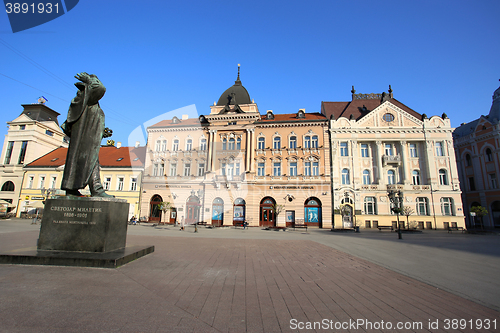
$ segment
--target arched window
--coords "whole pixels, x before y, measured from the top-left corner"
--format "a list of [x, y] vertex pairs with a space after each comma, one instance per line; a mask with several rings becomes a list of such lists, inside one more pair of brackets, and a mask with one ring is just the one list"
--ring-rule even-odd
[[273, 142], [273, 149], [281, 149], [281, 138], [279, 137], [274, 137]]
[[304, 148], [307, 149], [311, 148], [311, 137], [309, 136], [305, 136], [304, 139]]
[[173, 145], [172, 150], [174, 151], [178, 151], [179, 149], [179, 141], [178, 139], [174, 139], [173, 141]]
[[439, 177], [440, 185], [449, 185], [448, 180], [447, 173], [445, 169], [440, 169], [439, 172]]
[[227, 141], [224, 137], [224, 139], [222, 139], [222, 150], [227, 150]]
[[297, 147], [297, 137], [295, 136], [291, 136], [289, 139], [289, 148], [292, 149], [296, 149]]
[[428, 199], [425, 197], [417, 197], [416, 202], [416, 206], [417, 214], [420, 215], [429, 215], [428, 204]]
[[342, 170], [342, 174], [341, 183], [344, 185], [349, 185], [350, 183], [350, 178], [349, 171], [348, 169], [344, 169]]
[[371, 172], [367, 169], [363, 170], [363, 185], [367, 185], [371, 184], [370, 173]]
[[161, 147], [161, 142], [162, 141], [158, 140], [157, 139], [155, 147], [155, 151], [160, 151]]
[[237, 138], [236, 143], [236, 150], [241, 150], [241, 138]]
[[388, 178], [388, 184], [395, 184], [395, 174], [394, 170], [388, 170], [387, 174]]
[[207, 149], [207, 141], [204, 137], [202, 140], [201, 138], [200, 145], [200, 150], [204, 151], [205, 150]]
[[186, 144], [186, 150], [188, 151], [192, 150], [192, 139], [187, 139]]
[[465, 162], [466, 166], [470, 166], [472, 165], [471, 160], [471, 156], [468, 154], [466, 154], [465, 158]]
[[454, 214], [453, 203], [453, 199], [448, 197], [443, 197], [445, 198], [441, 198], [441, 207], [442, 215], [449, 216], [455, 215]]
[[265, 148], [265, 139], [264, 137], [260, 137], [258, 140], [258, 149], [260, 150], [264, 150]]
[[376, 198], [374, 197], [365, 197], [364, 200], [364, 213], [370, 215], [375, 215], [377, 214], [376, 205]]
[[413, 185], [419, 185], [421, 184], [420, 177], [420, 172], [417, 170], [413, 170], [412, 175], [412, 181]]
[[234, 138], [230, 138], [228, 142], [229, 142], [228, 146], [228, 150], [235, 150], [235, 140]]
[[13, 191], [15, 190], [15, 186], [13, 182], [11, 181], [6, 181], [2, 186], [1, 191]]
[[491, 149], [489, 148], [487, 148], [486, 151], [486, 160], [487, 162], [491, 162], [493, 160], [492, 153]]
[[314, 135], [316, 136], [312, 136], [311, 144], [311, 148], [318, 148], [318, 136]]

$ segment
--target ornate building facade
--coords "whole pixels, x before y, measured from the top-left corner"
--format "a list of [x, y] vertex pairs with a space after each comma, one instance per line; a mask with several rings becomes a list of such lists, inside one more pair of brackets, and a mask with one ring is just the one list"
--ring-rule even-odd
[[[303, 110], [288, 114], [274, 114], [270, 109], [263, 116], [241, 82], [238, 74], [236, 82], [222, 94], [217, 103], [210, 107], [210, 113], [195, 119], [184, 117], [164, 120], [148, 128], [148, 140], [141, 206], [141, 215], [152, 221], [171, 223], [183, 221], [190, 224], [202, 221], [215, 226], [232, 225], [246, 221], [251, 226], [286, 226], [293, 222], [327, 228], [331, 227], [329, 142], [326, 117], [319, 113], [307, 113]], [[158, 206], [160, 202], [169, 202], [172, 206], [168, 213], [159, 211]]]
[[438, 229], [454, 226], [465, 227], [458, 173], [455, 158], [450, 121], [446, 115], [428, 117], [413, 110], [394, 98], [390, 86], [388, 93], [378, 94], [356, 94], [353, 86], [352, 93], [352, 100], [347, 102], [322, 102], [322, 113], [330, 119], [330, 125], [332, 170], [333, 206], [338, 210], [334, 221], [335, 228], [355, 225], [368, 228], [380, 226], [397, 226], [397, 217], [392, 211], [388, 191], [402, 191], [408, 216], [400, 216], [400, 225], [419, 228]]
[[1, 155], [0, 160], [1, 165], [0, 182], [1, 189], [0, 194], [0, 199], [7, 201], [13, 205], [14, 212], [19, 203], [20, 194], [23, 183], [23, 167], [39, 157], [59, 147], [68, 147], [68, 142], [67, 138], [60, 128], [57, 118], [60, 114], [53, 110], [42, 103], [37, 104], [27, 104], [23, 105], [23, 112], [16, 118], [8, 123], [8, 133], [5, 138]]
[[[454, 142], [460, 180], [462, 186], [464, 209], [468, 222], [468, 226], [491, 228], [500, 228], [500, 191], [498, 178], [500, 174], [500, 101], [500, 87], [493, 93], [493, 101], [489, 114], [478, 118], [468, 123], [464, 123], [454, 131]], [[484, 216], [471, 216], [471, 209], [475, 206], [482, 206], [489, 212]]]

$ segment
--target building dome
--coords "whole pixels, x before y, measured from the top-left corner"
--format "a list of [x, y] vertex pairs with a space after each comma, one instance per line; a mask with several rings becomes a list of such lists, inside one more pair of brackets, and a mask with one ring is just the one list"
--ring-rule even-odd
[[238, 68], [238, 75], [234, 85], [230, 87], [222, 94], [217, 103], [217, 106], [232, 105], [250, 104], [252, 103], [248, 92], [242, 84], [240, 80], [239, 71], [239, 65]]

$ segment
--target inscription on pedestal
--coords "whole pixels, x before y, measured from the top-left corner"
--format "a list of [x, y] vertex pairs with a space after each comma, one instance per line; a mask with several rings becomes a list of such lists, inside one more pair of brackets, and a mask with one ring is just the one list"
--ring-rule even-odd
[[92, 252], [108, 252], [125, 247], [129, 205], [125, 200], [110, 198], [100, 198], [63, 197], [46, 201], [38, 245], [38, 250]]

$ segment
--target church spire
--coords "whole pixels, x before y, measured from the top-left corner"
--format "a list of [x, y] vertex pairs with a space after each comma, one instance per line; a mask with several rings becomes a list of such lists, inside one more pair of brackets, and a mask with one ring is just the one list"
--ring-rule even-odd
[[237, 80], [235, 82], [236, 85], [241, 85], [240, 76], [240, 64], [238, 64], [238, 69]]

